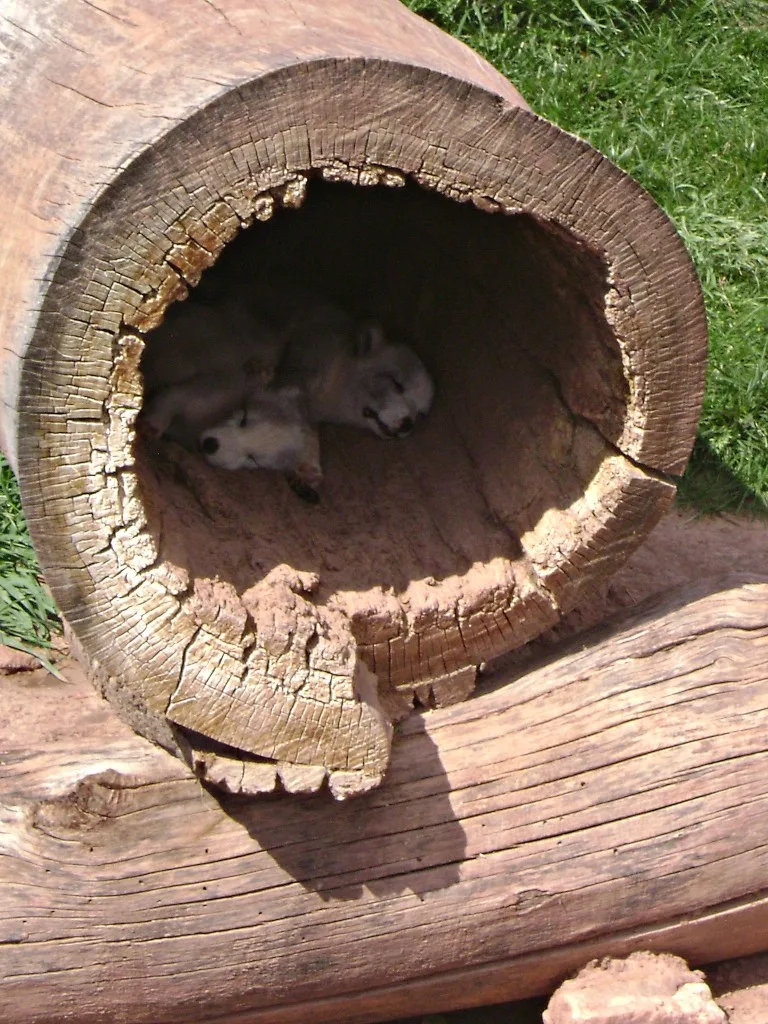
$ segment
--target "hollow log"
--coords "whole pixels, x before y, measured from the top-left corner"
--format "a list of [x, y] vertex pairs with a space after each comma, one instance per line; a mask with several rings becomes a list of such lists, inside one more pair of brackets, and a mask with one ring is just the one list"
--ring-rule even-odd
[[667, 950], [699, 964], [765, 949], [768, 928], [768, 579], [728, 578], [668, 591], [551, 655], [520, 678], [501, 677], [471, 701], [413, 716], [403, 723], [390, 770], [380, 789], [340, 804], [326, 792], [290, 801], [250, 799], [206, 791], [180, 762], [130, 731], [81, 678], [19, 675], [3, 680], [0, 881], [0, 1001], [16, 1024], [91, 1024], [105, 1020], [135, 1024], [205, 1023], [357, 1024], [550, 992], [570, 972], [595, 956], [622, 955], [636, 949]]
[[[511, 84], [476, 55], [393, 1], [170, 0], [12, 1], [0, 16], [4, 44], [1, 188], [2, 446], [19, 476], [25, 512], [44, 572], [90, 677], [134, 728], [182, 757], [216, 785], [259, 792], [272, 787], [276, 769], [289, 790], [314, 790], [326, 780], [338, 796], [376, 786], [389, 760], [392, 724], [416, 704], [448, 704], [469, 694], [481, 664], [538, 636], [627, 558], [668, 506], [692, 444], [703, 388], [706, 330], [700, 291], [688, 256], [665, 215], [639, 186], [588, 145], [535, 115]], [[252, 261], [254, 275], [279, 258], [297, 280], [311, 279], [353, 310], [364, 308], [414, 345], [438, 382], [429, 420], [406, 441], [386, 444], [350, 430], [329, 428], [323, 438], [326, 478], [320, 507], [303, 507], [273, 473], [217, 471], [192, 454], [157, 450], [136, 435], [135, 422], [142, 405], [142, 352], [163, 343], [163, 317], [224, 253]]]

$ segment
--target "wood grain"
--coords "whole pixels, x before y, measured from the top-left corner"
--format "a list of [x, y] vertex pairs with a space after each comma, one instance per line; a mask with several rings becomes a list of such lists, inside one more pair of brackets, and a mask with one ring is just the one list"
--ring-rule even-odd
[[131, 1024], [197, 1021], [361, 1024], [416, 1012], [506, 1000], [548, 990], [590, 957], [640, 948], [667, 949], [696, 963], [762, 950], [768, 926], [768, 746], [768, 582], [741, 577], [704, 582], [668, 592], [559, 650], [524, 675], [493, 677], [472, 701], [409, 718], [396, 738], [391, 768], [380, 790], [339, 805], [325, 794], [301, 799], [245, 800], [208, 793], [176, 760], [132, 734], [73, 670], [64, 684], [43, 673], [3, 680], [0, 998], [18, 1024], [109, 1020]]

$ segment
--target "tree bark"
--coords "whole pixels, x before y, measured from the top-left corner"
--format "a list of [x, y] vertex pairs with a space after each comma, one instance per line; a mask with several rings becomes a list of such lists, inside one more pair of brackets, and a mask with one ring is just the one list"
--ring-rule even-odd
[[[470, 693], [480, 664], [539, 635], [627, 557], [668, 506], [693, 441], [703, 386], [706, 334], [700, 291], [689, 259], [667, 218], [640, 187], [585, 143], [537, 117], [510, 84], [476, 55], [391, 0], [368, 2], [131, 0], [15, 2], [0, 17], [8, 61], [0, 74], [4, 108], [1, 219], [2, 445], [19, 475], [26, 514], [42, 567], [90, 675], [132, 725], [226, 787], [239, 777], [256, 793], [276, 762], [311, 789], [328, 776], [339, 795], [378, 784], [389, 758], [391, 723], [416, 703], [449, 703]], [[288, 252], [297, 275], [326, 272], [325, 282], [409, 336], [437, 378], [438, 400], [423, 430], [397, 449], [338, 432], [327, 435], [325, 488], [321, 509], [302, 508], [266, 474], [217, 474], [193, 456], [158, 454], [137, 439], [134, 424], [142, 402], [143, 347], [161, 343], [164, 310], [184, 297], [225, 248], [243, 243], [258, 260]]]
[[768, 915], [765, 894], [768, 882], [768, 581], [731, 576], [670, 591], [556, 651], [521, 677], [501, 676], [470, 702], [411, 716], [396, 739], [391, 769], [379, 790], [339, 805], [325, 793], [297, 800], [256, 801], [206, 792], [179, 762], [132, 733], [74, 672], [62, 683], [41, 672], [3, 681], [0, 997], [17, 1024], [88, 1024], [106, 1019], [141, 1024], [195, 1021], [357, 1024], [544, 993], [592, 957], [648, 949], [674, 952], [697, 964], [764, 949]]

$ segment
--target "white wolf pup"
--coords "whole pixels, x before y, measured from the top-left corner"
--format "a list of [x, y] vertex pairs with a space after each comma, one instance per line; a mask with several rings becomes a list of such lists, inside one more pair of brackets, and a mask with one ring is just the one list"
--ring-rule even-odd
[[209, 463], [224, 469], [258, 468], [282, 471], [293, 489], [304, 500], [315, 503], [319, 500], [317, 490], [322, 480], [318, 434], [315, 426], [306, 415], [304, 397], [299, 388], [290, 386], [271, 389], [264, 388], [250, 393], [244, 406], [234, 411], [223, 421], [202, 432], [199, 441], [199, 449]]
[[347, 425], [371, 431], [383, 438], [403, 438], [428, 414], [434, 395], [434, 384], [422, 361], [409, 346], [388, 342], [381, 326], [375, 322], [356, 322], [347, 314], [328, 304], [322, 304], [308, 314], [297, 316], [287, 328], [282, 358], [277, 370], [277, 378], [281, 383], [298, 385], [306, 394], [308, 415], [312, 421]]
[[145, 432], [172, 440], [191, 451], [200, 451], [211, 465], [230, 470], [242, 468], [259, 468], [283, 471], [290, 485], [299, 496], [310, 502], [318, 502], [317, 488], [322, 479], [317, 428], [307, 418], [303, 395], [298, 387], [265, 388], [242, 373], [235, 376], [223, 374], [199, 375], [157, 391], [144, 408], [142, 419]]

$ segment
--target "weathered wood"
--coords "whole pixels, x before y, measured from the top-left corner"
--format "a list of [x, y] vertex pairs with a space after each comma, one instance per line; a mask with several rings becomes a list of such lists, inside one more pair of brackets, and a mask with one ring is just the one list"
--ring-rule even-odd
[[392, 765], [381, 789], [348, 803], [336, 804], [326, 796], [259, 802], [209, 794], [174, 759], [132, 734], [75, 674], [64, 685], [41, 673], [2, 681], [0, 999], [17, 1024], [112, 1021], [139, 1024], [195, 1021], [361, 1024], [416, 1012], [516, 998], [551, 989], [570, 971], [594, 956], [646, 948], [674, 951], [695, 964], [763, 949], [768, 929], [768, 582], [730, 577], [668, 592], [598, 631], [586, 634], [519, 679], [501, 678], [473, 701], [409, 718], [395, 742]]
[[[186, 0], [50, 0], [11, 0], [0, 16], [0, 30], [10, 59], [1, 71], [3, 164], [0, 170], [2, 444], [19, 474], [26, 514], [44, 571], [92, 677], [134, 727], [225, 781], [239, 775], [261, 789], [263, 772], [205, 748], [207, 739], [305, 769], [304, 780], [345, 772], [342, 789], [375, 785], [387, 761], [392, 721], [416, 701], [443, 703], [469, 692], [478, 665], [541, 634], [627, 557], [667, 508], [692, 443], [703, 387], [705, 328], [700, 291], [681, 241], [652, 199], [591, 147], [535, 116], [513, 87], [478, 57], [392, 0], [201, 2]], [[134, 423], [142, 403], [141, 347], [161, 343], [163, 311], [197, 284], [205, 269], [243, 242], [258, 264], [282, 253], [296, 274], [310, 275], [410, 337], [437, 377], [438, 399], [426, 426], [399, 448], [330, 432], [321, 509], [302, 508], [265, 474], [222, 476], [192, 457], [168, 458], [136, 440]]]

